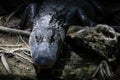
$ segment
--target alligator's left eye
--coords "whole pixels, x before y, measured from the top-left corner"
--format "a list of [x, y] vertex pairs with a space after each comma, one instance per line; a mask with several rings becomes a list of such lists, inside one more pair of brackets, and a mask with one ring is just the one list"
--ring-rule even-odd
[[39, 40], [38, 36], [35, 36], [36, 41], [38, 44]]
[[40, 36], [35, 35], [36, 43], [38, 43], [38, 44], [42, 42], [43, 40], [43, 36], [38, 35]]

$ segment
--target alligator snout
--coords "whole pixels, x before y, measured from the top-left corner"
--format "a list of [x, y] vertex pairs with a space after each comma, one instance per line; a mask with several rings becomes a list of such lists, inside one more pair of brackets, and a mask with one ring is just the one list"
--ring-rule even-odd
[[60, 46], [58, 44], [54, 43], [55, 45], [48, 44], [47, 42], [43, 42], [39, 44], [34, 44], [34, 46], [31, 46], [31, 50], [33, 61], [34, 64], [39, 66], [42, 67], [44, 66], [44, 68], [52, 67], [55, 62], [57, 58], [58, 52], [57, 54], [58, 48], [56, 47]]

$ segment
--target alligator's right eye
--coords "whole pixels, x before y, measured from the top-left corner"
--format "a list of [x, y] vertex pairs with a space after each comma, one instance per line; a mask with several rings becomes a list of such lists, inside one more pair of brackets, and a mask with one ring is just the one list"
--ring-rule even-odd
[[54, 42], [54, 36], [51, 36], [50, 43]]

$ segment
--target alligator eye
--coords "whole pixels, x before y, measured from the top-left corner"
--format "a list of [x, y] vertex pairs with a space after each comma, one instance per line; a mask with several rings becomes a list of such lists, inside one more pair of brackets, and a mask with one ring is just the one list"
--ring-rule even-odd
[[54, 36], [51, 36], [50, 42], [53, 42], [54, 40]]
[[38, 44], [39, 40], [38, 36], [35, 36], [36, 41]]
[[55, 32], [53, 32], [50, 38], [50, 43], [54, 42], [55, 41], [54, 36], [55, 38]]
[[43, 36], [38, 35], [40, 36], [35, 35], [36, 43], [38, 43], [38, 44], [42, 42], [43, 40]]

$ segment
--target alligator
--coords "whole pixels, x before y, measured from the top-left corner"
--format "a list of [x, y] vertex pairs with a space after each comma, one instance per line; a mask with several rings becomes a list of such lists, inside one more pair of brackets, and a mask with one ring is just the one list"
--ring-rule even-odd
[[37, 69], [45, 69], [52, 68], [54, 65], [57, 59], [58, 58], [62, 48], [64, 40], [65, 40], [66, 32], [69, 26], [72, 25], [88, 26], [91, 27], [96, 25], [96, 22], [94, 22], [96, 12], [99, 12], [99, 15], [103, 16], [106, 20], [108, 15], [105, 16], [104, 14], [107, 14], [106, 10], [99, 5], [95, 0], [44, 0], [41, 6], [38, 5], [34, 3], [30, 4], [26, 9], [23, 16], [21, 21], [19, 25], [18, 26], [19, 29], [25, 29], [25, 27], [26, 21], [27, 21], [31, 22], [32, 30], [29, 40], [29, 43], [32, 56], [33, 60], [33, 63]]
[[[20, 29], [24, 29], [25, 22], [28, 21], [32, 23], [32, 27], [33, 27], [30, 37], [29, 42], [33, 60], [34, 64], [44, 68], [52, 67], [55, 62], [56, 61], [62, 45], [61, 45], [65, 38], [65, 33], [68, 27], [68, 25], [80, 25], [80, 24], [84, 26], [93, 26], [94, 24], [87, 16], [81, 7], [86, 6], [88, 6], [85, 8], [89, 8], [86, 10], [92, 10], [92, 9], [91, 5], [83, 0], [75, 0], [77, 1], [69, 0], [45, 0], [42, 5], [39, 7], [37, 4], [33, 3], [28, 6], [25, 11], [21, 23], [20, 21], [19, 27]], [[87, 13], [91, 16], [89, 17], [93, 16], [93, 13], [90, 13], [90, 11]], [[78, 4], [83, 3], [85, 4], [80, 5]]]

